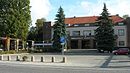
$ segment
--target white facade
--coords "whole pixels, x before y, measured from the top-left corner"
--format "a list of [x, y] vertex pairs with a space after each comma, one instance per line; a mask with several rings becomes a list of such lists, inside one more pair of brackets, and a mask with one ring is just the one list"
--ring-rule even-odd
[[[127, 45], [127, 27], [125, 26], [115, 26], [114, 29], [115, 36], [116, 34], [118, 36], [117, 41], [117, 46], [122, 47], [126, 47]], [[120, 36], [120, 32], [118, 31], [123, 30], [123, 34], [121, 35]], [[124, 45], [120, 45], [119, 41], [120, 43], [122, 41], [123, 42], [124, 40]]]
[[[73, 27], [67, 28], [67, 32], [69, 32], [71, 37], [72, 35], [73, 37], [73, 31], [80, 31], [80, 36], [84, 36], [84, 31], [89, 30], [87, 31], [91, 31], [91, 35], [94, 35], [94, 30], [98, 29], [97, 28], [96, 26], [94, 27], [95, 26], [91, 27]], [[86, 34], [89, 34], [89, 32], [87, 33], [86, 31]]]
[[[76, 27], [69, 27], [67, 28], [67, 32], [68, 32], [70, 36], [77, 36], [75, 35], [80, 36], [85, 36], [94, 35], [94, 30], [98, 29], [97, 28], [97, 26], [92, 26], [82, 27], [78, 27], [74, 26]], [[118, 47], [126, 47], [127, 45], [127, 32], [126, 34], [127, 30], [127, 29], [125, 25], [121, 26], [114, 26], [114, 32], [116, 36], [117, 34], [117, 41], [116, 42]], [[75, 33], [77, 34], [74, 34]], [[79, 33], [79, 34], [78, 35], [78, 33]]]

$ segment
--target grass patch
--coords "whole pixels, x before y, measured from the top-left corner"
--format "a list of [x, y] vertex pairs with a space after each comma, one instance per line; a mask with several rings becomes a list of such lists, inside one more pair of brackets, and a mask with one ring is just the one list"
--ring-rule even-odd
[[16, 54], [23, 53], [27, 53], [27, 51], [25, 50], [19, 50], [18, 52], [15, 50], [11, 50], [9, 51], [0, 51], [0, 54]]
[[0, 54], [15, 54], [17, 52], [13, 50], [9, 50], [11, 51], [0, 51]]

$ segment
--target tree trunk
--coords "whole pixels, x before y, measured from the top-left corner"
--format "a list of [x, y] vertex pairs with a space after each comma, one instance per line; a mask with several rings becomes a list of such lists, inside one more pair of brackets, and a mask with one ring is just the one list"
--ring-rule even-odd
[[6, 50], [9, 51], [10, 51], [10, 37], [6, 37]]
[[22, 40], [22, 48], [24, 51], [25, 48], [25, 44], [24, 46], [25, 42], [26, 41]]
[[19, 39], [16, 39], [16, 50], [18, 53], [19, 49]]

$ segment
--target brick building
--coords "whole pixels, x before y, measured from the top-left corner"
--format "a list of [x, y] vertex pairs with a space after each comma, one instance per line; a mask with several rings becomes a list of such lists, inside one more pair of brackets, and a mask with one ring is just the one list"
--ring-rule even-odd
[[51, 21], [43, 23], [43, 41], [47, 42], [47, 43], [51, 41], [52, 37], [52, 26], [51, 28], [52, 22]]

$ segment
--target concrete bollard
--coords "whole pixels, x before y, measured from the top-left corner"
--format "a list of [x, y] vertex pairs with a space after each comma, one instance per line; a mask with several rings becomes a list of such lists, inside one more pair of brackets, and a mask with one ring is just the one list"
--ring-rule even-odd
[[35, 61], [35, 57], [33, 56], [31, 56], [31, 62], [34, 62]]
[[16, 61], [20, 61], [20, 56], [16, 56]]
[[3, 60], [3, 55], [1, 55], [0, 58], [0, 60]]
[[52, 57], [52, 61], [50, 62], [55, 62], [55, 57]]
[[41, 57], [41, 62], [44, 62], [44, 57]]
[[7, 56], [7, 61], [10, 61], [11, 59], [11, 57], [9, 56]]
[[63, 61], [61, 62], [65, 63], [66, 61], [66, 57], [63, 57]]

